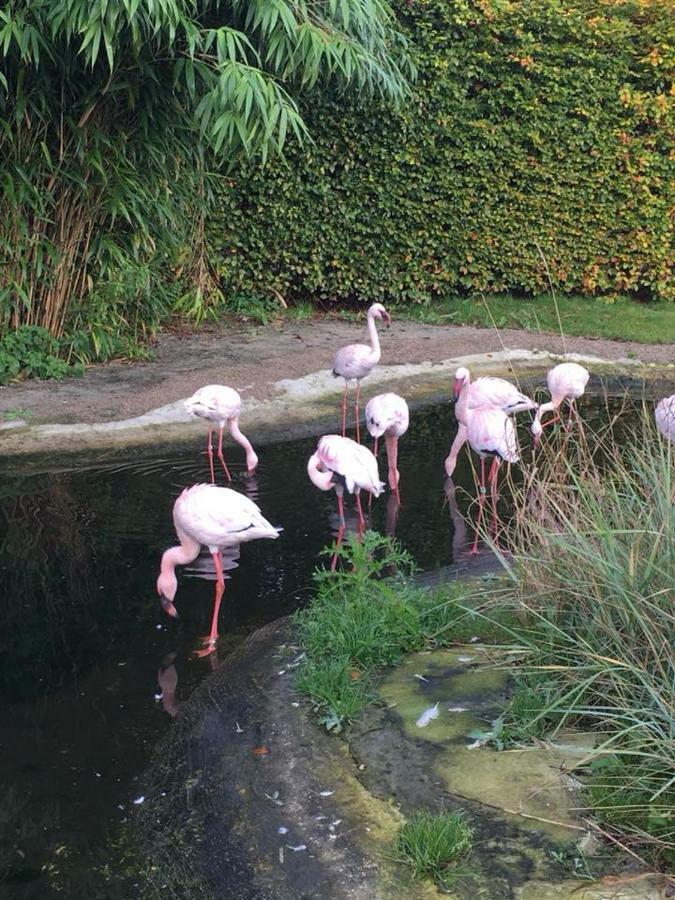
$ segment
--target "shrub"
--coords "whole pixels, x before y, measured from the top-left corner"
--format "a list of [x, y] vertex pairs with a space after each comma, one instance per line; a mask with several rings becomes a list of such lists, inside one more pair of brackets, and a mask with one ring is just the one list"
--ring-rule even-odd
[[50, 378], [59, 379], [69, 375], [81, 375], [85, 368], [80, 364], [70, 365], [59, 357], [61, 350], [60, 342], [44, 328], [37, 326], [23, 326], [16, 331], [6, 334], [0, 341], [0, 384], [6, 384], [15, 379], [23, 377]]
[[212, 254], [224, 295], [313, 299], [326, 304], [361, 299], [423, 301], [441, 295], [481, 291], [536, 294], [549, 289], [540, 249], [546, 255], [555, 284], [564, 292], [598, 293], [633, 292], [643, 298], [675, 298], [670, 269], [674, 251], [672, 216], [675, 192], [671, 169], [675, 121], [673, 82], [675, 21], [670, 4], [654, 0], [614, 2], [603, 0], [400, 0], [396, 5], [419, 75], [412, 102], [397, 114], [374, 103], [350, 102], [339, 94], [314, 95], [304, 112], [315, 142], [302, 155], [291, 153], [288, 164], [244, 171], [222, 183], [218, 213], [208, 223]]

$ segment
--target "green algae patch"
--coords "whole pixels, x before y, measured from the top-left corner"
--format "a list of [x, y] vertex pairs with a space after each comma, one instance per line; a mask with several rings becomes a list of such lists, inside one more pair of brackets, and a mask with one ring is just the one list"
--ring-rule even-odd
[[441, 893], [431, 881], [419, 881], [401, 864], [394, 859], [393, 849], [401, 827], [406, 820], [394, 803], [379, 799], [369, 792], [356, 776], [347, 744], [339, 744], [330, 760], [317, 765], [317, 771], [327, 782], [336, 785], [333, 798], [345, 820], [340, 829], [348, 832], [366, 854], [377, 863], [379, 882], [378, 896], [374, 900], [436, 900], [442, 897], [452, 899], [454, 895], [445, 890]]
[[575, 841], [586, 829], [574, 818], [575, 782], [564, 773], [566, 766], [591, 753], [595, 738], [585, 735], [567, 734], [558, 741], [527, 748], [499, 752], [485, 745], [493, 723], [504, 709], [509, 673], [507, 656], [492, 648], [470, 645], [464, 648], [414, 654], [383, 680], [379, 690], [387, 705], [400, 717], [404, 731], [411, 737], [434, 744], [441, 752], [436, 754], [434, 765], [436, 774], [449, 791], [456, 796], [499, 809], [507, 816], [517, 818], [519, 826], [538, 831], [559, 842]]
[[664, 895], [656, 886], [645, 879], [641, 879], [636, 883], [617, 883], [607, 884], [597, 883], [585, 884], [572, 880], [567, 880], [555, 883], [540, 881], [529, 881], [516, 891], [515, 900], [660, 900]]

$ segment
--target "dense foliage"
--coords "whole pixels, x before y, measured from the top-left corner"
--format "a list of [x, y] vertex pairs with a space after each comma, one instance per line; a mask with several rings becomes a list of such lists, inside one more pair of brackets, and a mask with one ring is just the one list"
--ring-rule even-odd
[[230, 171], [240, 157], [280, 153], [288, 134], [304, 137], [306, 129], [293, 97], [322, 80], [399, 100], [406, 90], [407, 59], [386, 0], [360, 0], [356, 2], [285, 0], [12, 0], [0, 7], [0, 330], [28, 325], [44, 326], [57, 338], [67, 332], [74, 355], [84, 360], [130, 349], [142, 333], [187, 300], [181, 282], [199, 290], [205, 265], [200, 251], [202, 224], [213, 190], [213, 170]]
[[327, 302], [364, 298], [413, 301], [460, 292], [541, 292], [549, 289], [545, 258], [556, 286], [566, 292], [598, 293], [633, 292], [642, 299], [675, 297], [672, 267], [675, 250], [672, 215], [675, 198], [675, 19], [671, 0], [401, 0], [396, 6], [419, 73], [413, 101], [398, 112], [333, 96], [314, 97], [305, 114], [315, 143], [290, 163], [243, 173], [223, 186], [219, 215], [212, 221], [211, 239], [224, 297], [311, 297]]

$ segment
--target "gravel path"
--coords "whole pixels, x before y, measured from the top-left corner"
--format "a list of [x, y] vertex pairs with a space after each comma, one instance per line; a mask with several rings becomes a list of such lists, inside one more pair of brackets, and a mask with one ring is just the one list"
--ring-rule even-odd
[[[275, 394], [274, 383], [283, 378], [295, 378], [331, 366], [335, 350], [343, 344], [366, 339], [365, 321], [356, 323], [320, 317], [299, 323], [285, 321], [256, 328], [239, 324], [204, 328], [194, 333], [164, 332], [158, 337], [152, 362], [114, 362], [90, 368], [82, 378], [53, 382], [30, 381], [0, 388], [0, 414], [19, 411], [34, 423], [91, 423], [124, 419], [188, 396], [198, 388], [209, 383], [224, 383], [240, 389], [247, 388], [246, 395], [266, 400]], [[561, 336], [514, 330], [499, 331], [470, 327], [428, 325], [397, 320], [382, 336], [382, 362], [390, 365], [439, 361], [452, 357], [510, 349], [536, 349], [563, 353]], [[566, 350], [611, 359], [628, 358], [657, 363], [675, 363], [674, 345], [649, 345], [600, 339], [566, 338]]]

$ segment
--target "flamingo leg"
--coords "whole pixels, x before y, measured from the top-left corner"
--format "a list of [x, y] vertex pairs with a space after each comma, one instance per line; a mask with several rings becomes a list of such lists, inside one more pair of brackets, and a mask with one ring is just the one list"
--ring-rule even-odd
[[221, 426], [219, 431], [218, 452], [218, 457], [221, 463], [228, 481], [231, 481], [232, 479], [224, 459], [222, 447], [224, 426]]
[[485, 462], [483, 457], [481, 457], [481, 477], [478, 492], [479, 511], [476, 525], [474, 542], [471, 550], [471, 554], [478, 554], [478, 544], [479, 532], [482, 519], [486, 493], [485, 474]]
[[345, 386], [343, 395], [342, 412], [342, 436], [345, 437], [346, 435], [346, 421], [347, 411], [348, 389], [348, 382], [345, 378]]
[[356, 442], [360, 444], [360, 415], [359, 411], [360, 389], [360, 380], [357, 379], [355, 406], [356, 432]]
[[207, 442], [207, 454], [209, 461], [211, 477], [211, 483], [215, 485], [215, 476], [213, 460], [213, 454], [212, 433], [213, 429], [209, 428]]
[[344, 529], [346, 525], [344, 513], [343, 494], [343, 490], [336, 490], [337, 497], [338, 503], [338, 508], [340, 520], [340, 528]]
[[386, 435], [385, 440], [387, 452], [388, 464], [388, 477], [390, 488], [399, 499], [399, 487], [400, 475], [397, 467], [398, 445], [398, 438], [394, 435]]
[[334, 572], [336, 569], [338, 557], [338, 551], [341, 546], [345, 531], [345, 527], [341, 525], [338, 531], [336, 536], [335, 547], [335, 551], [332, 557], [331, 562], [331, 572]]
[[361, 530], [363, 530], [366, 524], [361, 504], [360, 497], [360, 491], [357, 489], [355, 492], [355, 502], [359, 518], [359, 525]]
[[497, 456], [495, 456], [488, 476], [488, 482], [491, 488], [492, 513], [491, 532], [493, 536], [496, 548], [499, 548], [498, 536], [499, 534], [499, 523], [497, 507], [498, 499], [497, 489], [498, 473], [501, 462]]
[[558, 409], [553, 417], [545, 422], [541, 422], [541, 427], [543, 429], [551, 425], [560, 420], [560, 413]]
[[215, 588], [214, 602], [212, 620], [210, 634], [206, 641], [204, 648], [196, 652], [197, 656], [202, 657], [207, 656], [215, 652], [218, 638], [218, 622], [219, 612], [225, 586], [222, 557], [221, 552], [218, 550], [212, 553], [217, 577]]

